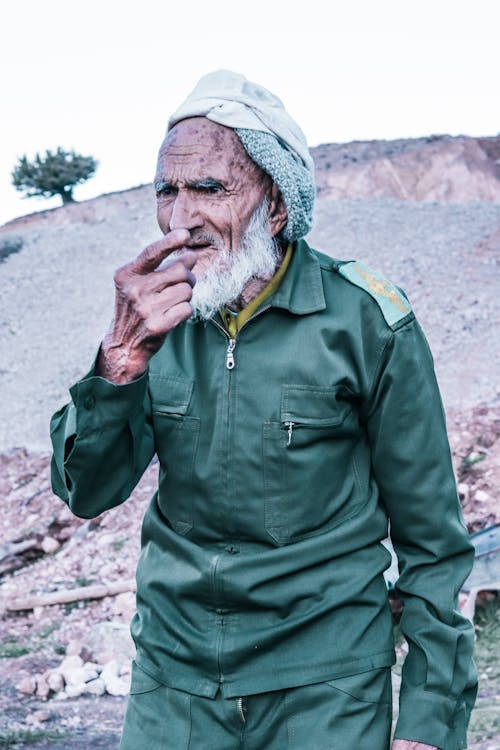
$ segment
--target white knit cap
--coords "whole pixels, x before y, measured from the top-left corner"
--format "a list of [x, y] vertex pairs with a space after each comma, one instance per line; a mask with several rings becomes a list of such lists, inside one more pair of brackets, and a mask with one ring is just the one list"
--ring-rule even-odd
[[282, 230], [281, 235], [285, 241], [294, 241], [307, 234], [312, 225], [312, 214], [315, 194], [314, 163], [308, 149], [306, 139], [301, 129], [287, 113], [280, 99], [263, 87], [247, 80], [243, 75], [220, 69], [201, 78], [193, 91], [169, 119], [168, 130], [184, 119], [201, 116], [235, 130], [250, 158], [269, 174], [280, 190], [287, 209], [288, 218], [286, 227]]
[[260, 85], [247, 80], [243, 75], [226, 70], [218, 70], [202, 77], [192, 92], [169, 119], [168, 129], [172, 128], [178, 121], [192, 117], [201, 116], [233, 129], [240, 128], [268, 132], [275, 136], [314, 177], [314, 163], [308, 149], [305, 135], [297, 124], [288, 114], [279, 98]]

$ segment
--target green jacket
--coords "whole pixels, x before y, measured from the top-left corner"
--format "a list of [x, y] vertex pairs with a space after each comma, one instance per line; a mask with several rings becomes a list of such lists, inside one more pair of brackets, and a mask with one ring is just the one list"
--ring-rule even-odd
[[397, 736], [452, 750], [465, 746], [465, 727], [475, 690], [472, 625], [456, 610], [457, 595], [474, 559], [457, 498], [443, 412], [428, 346], [405, 297], [359, 264], [344, 264], [314, 251], [303, 240], [297, 244], [285, 280], [230, 344], [220, 320], [190, 321], [173, 330], [141, 379], [118, 387], [91, 373], [71, 388], [72, 402], [52, 417], [53, 489], [79, 517], [92, 517], [126, 500], [155, 453], [159, 459], [159, 487], [145, 515], [137, 580], [137, 611], [132, 624], [139, 666], [162, 683], [203, 696], [214, 696], [220, 686], [227, 698], [312, 683], [393, 664], [394, 656], [391, 617], [383, 575], [391, 556], [379, 541], [387, 535], [388, 517], [401, 571], [397, 589], [404, 602], [402, 626], [410, 646], [404, 669]]

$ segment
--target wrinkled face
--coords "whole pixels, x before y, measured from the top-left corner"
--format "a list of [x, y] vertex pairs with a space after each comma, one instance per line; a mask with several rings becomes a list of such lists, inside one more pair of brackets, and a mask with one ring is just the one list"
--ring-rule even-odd
[[[190, 230], [191, 237], [188, 247], [200, 254], [194, 270], [195, 274], [203, 272], [219, 249], [226, 248], [237, 251], [252, 214], [265, 197], [271, 197], [272, 181], [249, 157], [234, 131], [202, 117], [197, 117], [181, 121], [167, 135], [160, 149], [155, 184], [157, 199], [157, 216], [159, 225], [164, 235], [172, 229], [183, 228]], [[270, 231], [274, 235], [282, 228], [283, 224], [270, 219]]]

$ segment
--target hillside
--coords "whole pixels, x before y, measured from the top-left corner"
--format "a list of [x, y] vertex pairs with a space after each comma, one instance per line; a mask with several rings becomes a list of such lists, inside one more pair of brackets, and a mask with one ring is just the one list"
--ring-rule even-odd
[[500, 137], [476, 138], [441, 136], [430, 136], [426, 138], [407, 140], [355, 142], [343, 144], [329, 144], [317, 147], [313, 151], [317, 172], [318, 195], [323, 198], [378, 198], [391, 197], [404, 200], [452, 202], [485, 201], [500, 201]]
[[[440, 136], [417, 140], [324, 145], [314, 149], [318, 188], [314, 228], [308, 240], [316, 247], [339, 258], [357, 258], [377, 268], [405, 289], [429, 338], [446, 406], [470, 406], [497, 398], [500, 342], [491, 336], [491, 326], [498, 314], [498, 262], [500, 250], [500, 138], [478, 139]], [[20, 218], [0, 227], [0, 240], [7, 244], [14, 238], [23, 248], [0, 263], [1, 345], [0, 386], [4, 395], [4, 418], [0, 426], [0, 450], [16, 445], [44, 449], [48, 447], [47, 425], [50, 414], [67, 398], [67, 387], [85, 373], [111, 317], [113, 297], [112, 272], [158, 236], [152, 186], [144, 186]]]
[[[68, 399], [68, 386], [86, 373], [112, 314], [114, 270], [159, 236], [152, 186], [142, 186], [75, 204], [22, 217], [0, 227], [0, 387], [2, 395], [0, 429], [0, 496], [2, 500], [0, 559], [0, 743], [14, 737], [29, 747], [116, 750], [125, 699], [97, 693], [82, 696], [68, 680], [64, 691], [48, 686], [64, 657], [92, 663], [95, 669], [114, 663], [116, 681], [100, 689], [118, 697], [129, 675], [131, 644], [126, 631], [134, 610], [133, 577], [138, 556], [141, 518], [156, 483], [157, 465], [151, 465], [129, 502], [90, 521], [76, 519], [50, 491], [48, 422], [51, 414]], [[500, 358], [499, 316], [500, 216], [500, 137], [478, 139], [435, 136], [413, 140], [322, 145], [313, 150], [317, 171], [318, 196], [310, 244], [338, 258], [357, 258], [380, 270], [405, 289], [430, 342], [446, 409], [451, 446], [460, 496], [470, 531], [500, 522], [497, 499], [500, 489]], [[500, 678], [487, 657], [480, 655], [481, 678], [479, 707], [473, 715], [470, 750], [500, 748], [490, 715], [500, 692]], [[121, 595], [1, 612], [13, 598], [55, 595], [80, 587], [117, 585], [128, 587]], [[496, 643], [483, 634], [484, 650], [493, 654]]]

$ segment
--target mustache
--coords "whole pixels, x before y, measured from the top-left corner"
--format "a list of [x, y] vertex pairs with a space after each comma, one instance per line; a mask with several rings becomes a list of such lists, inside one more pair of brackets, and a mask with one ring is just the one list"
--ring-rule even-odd
[[201, 245], [205, 245], [210, 244], [219, 249], [220, 243], [220, 239], [213, 235], [209, 233], [201, 232], [191, 232], [191, 236], [187, 246]]

